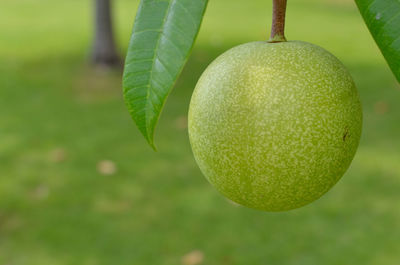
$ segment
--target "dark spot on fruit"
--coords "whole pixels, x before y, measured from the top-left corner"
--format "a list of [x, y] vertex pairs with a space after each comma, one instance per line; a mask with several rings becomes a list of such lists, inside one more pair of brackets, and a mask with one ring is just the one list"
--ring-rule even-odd
[[345, 133], [343, 135], [343, 141], [346, 141], [347, 137], [348, 139], [349, 134], [348, 130], [346, 127]]

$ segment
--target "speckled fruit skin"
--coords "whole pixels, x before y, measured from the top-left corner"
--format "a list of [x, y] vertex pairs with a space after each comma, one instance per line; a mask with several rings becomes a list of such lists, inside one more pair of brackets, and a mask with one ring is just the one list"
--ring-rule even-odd
[[193, 93], [189, 110], [189, 136], [195, 158], [202, 172], [213, 185], [224, 195], [235, 202], [252, 208], [269, 211], [282, 211], [297, 208], [316, 200], [330, 189], [342, 176], [349, 166], [355, 154], [360, 139], [362, 124], [362, 112], [358, 94], [351, 76], [339, 60], [327, 51], [315, 45], [298, 41], [276, 43], [254, 42], [234, 47], [217, 58], [203, 73]]

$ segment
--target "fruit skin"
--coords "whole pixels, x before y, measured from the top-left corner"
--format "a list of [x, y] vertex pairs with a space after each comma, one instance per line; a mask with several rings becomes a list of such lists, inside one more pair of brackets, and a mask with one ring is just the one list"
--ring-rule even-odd
[[197, 84], [192, 97], [189, 109], [189, 136], [195, 158], [201, 170], [208, 180], [225, 196], [238, 203], [252, 208], [269, 211], [282, 211], [297, 208], [316, 200], [330, 189], [342, 176], [350, 165], [359, 143], [362, 125], [362, 112], [358, 94], [351, 76], [341, 62], [327, 51], [313, 44], [297, 41], [279, 43], [253, 42], [234, 47], [220, 56], [205, 70]]

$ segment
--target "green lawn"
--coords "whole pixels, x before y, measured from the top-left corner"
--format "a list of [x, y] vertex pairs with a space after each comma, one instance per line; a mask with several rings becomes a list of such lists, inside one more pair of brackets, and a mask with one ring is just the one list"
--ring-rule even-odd
[[[400, 258], [400, 89], [376, 47], [351, 0], [308, 0], [288, 1], [287, 37], [319, 44], [339, 57], [350, 70], [358, 86], [364, 109], [364, 130], [359, 150], [350, 169], [336, 186], [318, 201], [300, 209], [282, 213], [266, 213], [233, 205], [216, 192], [201, 174], [192, 156], [186, 129], [186, 115], [191, 93], [200, 73], [218, 54], [239, 43], [266, 39], [269, 33], [271, 6], [266, 0], [211, 0], [199, 38], [189, 62], [168, 101], [156, 134], [157, 154], [147, 145], [131, 120], [122, 100], [120, 73], [95, 70], [87, 63], [91, 40], [91, 0], [2, 0], [0, 6], [0, 265], [180, 265], [182, 256], [196, 249], [205, 254], [202, 264], [209, 265], [370, 265], [398, 265]], [[121, 54], [125, 51], [137, 5], [134, 0], [116, 0], [116, 27]], [[116, 167], [114, 174], [104, 175], [99, 170], [99, 161], [112, 160]]]

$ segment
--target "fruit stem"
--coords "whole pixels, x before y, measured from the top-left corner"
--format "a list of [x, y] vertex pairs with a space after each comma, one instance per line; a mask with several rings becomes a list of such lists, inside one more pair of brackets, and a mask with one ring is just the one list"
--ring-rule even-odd
[[286, 10], [287, 0], [273, 0], [273, 16], [272, 23], [271, 34], [270, 38], [268, 42], [272, 43], [281, 42], [285, 42], [286, 40], [285, 36], [284, 35]]

